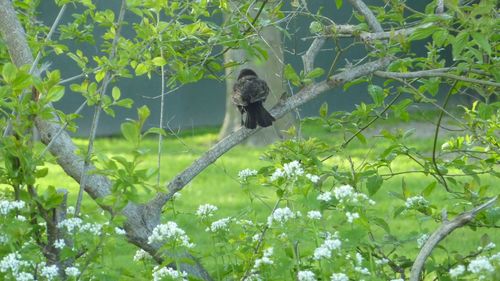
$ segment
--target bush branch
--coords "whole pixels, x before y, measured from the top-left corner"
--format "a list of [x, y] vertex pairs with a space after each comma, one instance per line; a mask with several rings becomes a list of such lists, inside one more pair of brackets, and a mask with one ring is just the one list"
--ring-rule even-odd
[[439, 242], [445, 238], [452, 232], [456, 229], [461, 227], [467, 224], [473, 220], [478, 213], [484, 210], [493, 206], [496, 202], [498, 195], [483, 204], [467, 212], [461, 214], [451, 221], [444, 221], [442, 225], [430, 236], [423, 246], [416, 259], [412, 267], [409, 281], [420, 281], [420, 275], [423, 269], [425, 262], [427, 258], [431, 253], [433, 249], [437, 246]]

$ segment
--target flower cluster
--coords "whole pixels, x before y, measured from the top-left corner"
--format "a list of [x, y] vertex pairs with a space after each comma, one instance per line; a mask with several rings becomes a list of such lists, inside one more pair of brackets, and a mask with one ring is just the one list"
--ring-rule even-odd
[[80, 274], [80, 270], [76, 267], [67, 267], [65, 270], [66, 275], [72, 277], [76, 277]]
[[161, 224], [156, 226], [153, 230], [152, 234], [148, 238], [148, 244], [152, 244], [156, 242], [164, 243], [169, 242], [178, 243], [183, 246], [190, 248], [194, 247], [194, 244], [190, 243], [188, 237], [183, 229], [179, 228], [175, 222], [170, 221], [165, 224]]
[[228, 225], [231, 221], [232, 218], [231, 217], [227, 217], [216, 221], [211, 224], [211, 226], [206, 228], [207, 233], [208, 232], [212, 232], [223, 231], [228, 230]]
[[273, 260], [270, 259], [273, 253], [273, 249], [274, 248], [270, 247], [265, 250], [264, 250], [262, 258], [258, 259], [256, 259], [254, 264], [253, 271], [255, 271], [261, 267], [261, 265], [266, 264], [270, 265], [274, 263]]
[[361, 201], [364, 201], [371, 205], [375, 205], [375, 201], [371, 200], [365, 193], [356, 192], [352, 186], [348, 185], [342, 185], [333, 189], [333, 193], [329, 191], [324, 192], [317, 196], [317, 200], [320, 201], [327, 202], [331, 201], [334, 197], [341, 203], [345, 203], [349, 202], [353, 203], [357, 203]]
[[429, 202], [422, 196], [418, 195], [416, 196], [407, 198], [405, 204], [406, 208], [411, 209], [413, 208], [424, 207], [428, 206]]
[[299, 271], [297, 275], [297, 279], [300, 281], [316, 281], [315, 275], [314, 272], [307, 270], [303, 271]]
[[282, 225], [290, 219], [293, 219], [300, 216], [301, 215], [299, 212], [295, 213], [290, 210], [290, 208], [286, 207], [284, 208], [277, 208], [267, 219], [267, 223], [269, 227], [272, 226], [273, 222], [277, 222], [281, 224]]
[[304, 171], [301, 164], [296, 160], [289, 163], [284, 164], [283, 169], [279, 168], [275, 170], [275, 172], [271, 175], [270, 180], [271, 181], [275, 181], [280, 178], [296, 179], [298, 176], [302, 176], [304, 173]]
[[347, 275], [343, 273], [333, 273], [330, 278], [331, 281], [349, 281], [349, 279]]
[[44, 277], [48, 280], [52, 280], [58, 277], [59, 273], [58, 272], [58, 267], [55, 265], [46, 266], [42, 263], [40, 267], [41, 269], [40, 275]]
[[187, 273], [183, 271], [181, 272], [174, 269], [168, 267], [164, 267], [160, 268], [157, 265], [153, 270], [153, 275], [152, 273], [153, 279], [154, 281], [158, 281], [163, 280], [163, 278], [167, 277], [172, 280], [178, 280], [187, 281]]
[[479, 256], [470, 262], [467, 269], [472, 273], [476, 273], [489, 272], [494, 272], [495, 270], [494, 268], [487, 257], [481, 256]]
[[248, 177], [257, 175], [258, 172], [255, 170], [247, 169], [246, 169], [239, 171], [238, 176], [238, 177], [240, 180], [241, 181], [246, 181]]
[[59, 223], [57, 227], [60, 228], [65, 228], [69, 232], [78, 231], [76, 230], [83, 232], [88, 232], [94, 235], [99, 236], [101, 233], [102, 226], [101, 224], [93, 223], [83, 223], [83, 221], [79, 218], [67, 218]]
[[349, 212], [344, 213], [346, 214], [347, 220], [349, 223], [353, 223], [354, 220], [359, 218], [360, 217], [358, 213], [357, 212], [353, 213]]
[[313, 183], [318, 183], [320, 179], [320, 177], [316, 175], [310, 174], [309, 173], [304, 176], [311, 181]]
[[19, 210], [24, 208], [25, 206], [25, 202], [23, 201], [16, 201], [0, 200], [0, 215], [6, 215], [11, 211], [15, 209], [17, 209]]
[[57, 239], [54, 243], [54, 247], [57, 249], [63, 249], [66, 245], [64, 239]]
[[137, 262], [137, 261], [150, 259], [152, 258], [150, 254], [142, 249], [138, 249], [140, 250], [137, 250], [133, 258], [133, 260]]
[[316, 260], [319, 260], [323, 258], [330, 258], [333, 250], [336, 250], [340, 249], [342, 243], [338, 238], [336, 234], [332, 236], [332, 235], [328, 233], [327, 237], [323, 243], [319, 247], [314, 250], [313, 258]]
[[[9, 271], [10, 270], [13, 276], [15, 276], [17, 280], [21, 279], [26, 280], [33, 280], [33, 276], [30, 273], [20, 272], [22, 268], [30, 265], [29, 262], [22, 260], [20, 254], [16, 252], [6, 255], [0, 262], [0, 272], [5, 273]], [[29, 275], [31, 275], [31, 279], [28, 279]]]
[[209, 204], [205, 204], [199, 206], [196, 212], [196, 215], [202, 218], [205, 218], [213, 216], [215, 211], [219, 210], [218, 209], [216, 206]]
[[307, 217], [313, 220], [320, 220], [322, 217], [322, 215], [320, 211], [312, 210], [307, 213]]
[[465, 272], [465, 266], [461, 265], [459, 265], [449, 270], [450, 277], [455, 278], [461, 275]]

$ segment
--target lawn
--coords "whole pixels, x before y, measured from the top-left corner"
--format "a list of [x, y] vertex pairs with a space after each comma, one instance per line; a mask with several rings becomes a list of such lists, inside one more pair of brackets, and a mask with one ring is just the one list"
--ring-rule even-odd
[[[200, 204], [210, 203], [219, 207], [217, 218], [236, 216], [248, 210], [249, 199], [237, 178], [238, 172], [244, 168], [257, 169], [270, 163], [258, 159], [269, 148], [263, 147], [250, 147], [241, 145], [234, 148], [205, 170], [182, 190], [180, 199], [168, 204], [164, 216], [164, 220], [174, 220], [185, 229], [197, 246], [197, 251], [203, 252], [203, 247], [211, 247], [200, 226], [196, 225], [193, 214]], [[178, 136], [168, 136], [163, 145], [161, 179], [166, 182], [189, 165], [216, 142], [218, 132], [215, 127], [192, 132], [185, 132]], [[423, 221], [422, 229], [416, 229], [414, 220], [409, 221], [403, 217], [393, 219], [393, 209], [405, 203], [389, 195], [389, 192], [401, 192], [402, 177], [396, 177], [386, 182], [374, 198], [380, 211], [389, 223], [393, 234], [404, 233], [410, 228], [420, 232], [432, 232], [438, 225], [432, 220]], [[356, 140], [350, 144], [344, 152], [336, 154], [327, 161], [327, 165], [338, 165], [342, 167], [350, 165], [347, 160], [350, 156], [355, 165], [370, 159], [389, 145], [387, 141], [377, 137], [380, 128], [407, 127], [416, 123], [396, 124], [388, 122], [379, 124], [377, 128], [368, 131], [370, 142], [365, 145]], [[118, 238], [108, 245], [102, 262], [103, 270], [116, 269], [134, 280], [150, 278], [137, 274], [141, 268], [140, 264], [132, 262], [135, 247]], [[500, 243], [498, 232], [481, 230], [473, 231], [467, 227], [453, 233], [443, 242], [450, 251], [457, 250], [465, 254], [478, 247], [482, 235], [488, 234], [496, 244]], [[69, 204], [74, 204], [76, 198], [77, 184], [66, 176], [58, 166], [52, 165], [48, 176], [39, 182], [40, 188], [49, 184], [70, 189]], [[95, 147], [97, 153], [130, 157], [128, 144], [120, 138], [97, 139]], [[315, 122], [305, 122], [302, 129], [305, 137], [314, 136], [326, 142], [338, 142], [341, 136], [326, 132]], [[416, 193], [424, 189], [433, 178], [420, 174], [410, 174], [403, 177], [409, 189]], [[269, 215], [270, 210], [267, 204], [272, 204], [274, 193], [264, 187], [251, 187], [263, 196], [263, 202], [254, 202], [258, 207], [260, 218]], [[428, 134], [419, 134], [419, 130], [429, 131], [430, 126], [418, 128], [416, 134], [408, 140], [408, 145], [431, 151], [432, 139]], [[156, 161], [155, 151], [157, 143], [155, 139], [146, 139], [144, 145], [152, 150], [143, 165], [155, 166]], [[443, 208], [455, 203], [447, 197], [445, 193], [438, 190], [431, 203]], [[86, 196], [83, 207], [84, 213], [95, 213], [100, 212], [92, 200]], [[415, 168], [411, 162], [402, 159], [397, 161], [395, 166], [399, 170]], [[491, 184], [498, 183], [498, 179], [484, 176], [480, 178], [483, 184]], [[202, 257], [202, 262], [213, 272], [213, 259]], [[407, 247], [410, 257], [416, 256], [417, 247]], [[78, 147], [85, 148], [86, 140], [76, 140]], [[444, 252], [437, 250], [438, 255], [444, 257]]]

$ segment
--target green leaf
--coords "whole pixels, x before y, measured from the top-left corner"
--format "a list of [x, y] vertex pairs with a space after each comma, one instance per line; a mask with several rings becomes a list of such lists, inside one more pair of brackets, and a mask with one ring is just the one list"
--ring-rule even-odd
[[140, 135], [140, 131], [136, 123], [132, 122], [126, 122], [121, 124], [121, 131], [126, 140], [135, 144], [138, 143]]
[[310, 24], [309, 29], [311, 31], [309, 32], [314, 34], [319, 33], [323, 30], [323, 26], [320, 22], [316, 21], [312, 21]]
[[475, 32], [471, 34], [473, 38], [477, 45], [481, 47], [488, 55], [491, 55], [492, 50], [490, 45], [487, 39], [483, 34], [476, 32]]
[[367, 189], [370, 196], [372, 196], [377, 193], [377, 192], [381, 187], [383, 182], [383, 178], [381, 176], [377, 175], [373, 175], [373, 176], [368, 177], [366, 184]]
[[48, 168], [46, 167], [42, 167], [44, 168], [38, 169], [36, 170], [35, 175], [36, 178], [41, 178], [45, 177], [48, 173]]
[[149, 129], [143, 134], [145, 135], [152, 134], [156, 134], [164, 136], [166, 136], [166, 134], [165, 130], [164, 130], [160, 128], [154, 127]]
[[413, 41], [418, 40], [424, 39], [432, 35], [438, 28], [439, 27], [433, 26], [425, 28], [420, 28], [410, 35], [409, 40]]
[[343, 0], [335, 0], [336, 7], [337, 9], [341, 9], [343, 4]]
[[65, 87], [60, 85], [56, 85], [49, 90], [45, 98], [46, 98], [48, 102], [56, 102], [60, 100], [64, 95], [65, 91]]
[[62, 193], [58, 193], [55, 189], [55, 187], [50, 185], [41, 195], [40, 198], [39, 198], [44, 209], [51, 209], [55, 208], [61, 204], [63, 200], [64, 194]]
[[319, 117], [326, 118], [328, 114], [328, 103], [326, 102], [324, 102], [321, 106], [319, 110], [319, 114], [321, 116]]
[[435, 188], [437, 184], [437, 182], [433, 182], [429, 184], [421, 193], [421, 194], [423, 197], [427, 197], [431, 195], [431, 194]]
[[5, 82], [10, 83], [15, 79], [17, 72], [17, 68], [11, 63], [6, 63], [3, 67], [2, 72], [3, 80], [4, 78]]
[[145, 64], [141, 63], [139, 63], [135, 69], [135, 72], [137, 76], [140, 76], [148, 72], [149, 70], [149, 69]]
[[133, 104], [133, 100], [129, 98], [125, 98], [127, 99], [123, 99], [116, 102], [115, 105], [126, 108], [131, 108]]
[[384, 220], [380, 218], [376, 217], [374, 217], [370, 219], [373, 222], [377, 225], [381, 227], [386, 233], [390, 234], [391, 232], [389, 224]]
[[289, 80], [292, 84], [296, 86], [300, 85], [300, 78], [293, 68], [290, 64], [288, 64], [285, 66], [284, 73], [285, 79]]
[[166, 61], [163, 57], [155, 57], [152, 61], [153, 65], [158, 66], [162, 66], [166, 65], [167, 62]]
[[103, 70], [98, 71], [95, 75], [95, 80], [98, 82], [102, 81], [102, 80], [104, 77], [106, 72]]
[[322, 76], [324, 74], [324, 70], [321, 68], [316, 68], [314, 69], [308, 73], [306, 74], [306, 78], [312, 79]]
[[383, 104], [385, 96], [383, 88], [382, 88], [379, 86], [375, 85], [371, 84], [373, 85], [368, 85], [368, 91], [369, 93], [376, 105], [380, 105]]
[[141, 125], [144, 124], [144, 123], [149, 116], [150, 115], [150, 111], [148, 107], [145, 105], [143, 105], [143, 106], [137, 109], [138, 113], [138, 115], [139, 121]]
[[120, 98], [121, 94], [121, 92], [119, 88], [115, 86], [114, 88], [113, 86], [112, 92], [112, 96], [114, 101], [118, 100]]

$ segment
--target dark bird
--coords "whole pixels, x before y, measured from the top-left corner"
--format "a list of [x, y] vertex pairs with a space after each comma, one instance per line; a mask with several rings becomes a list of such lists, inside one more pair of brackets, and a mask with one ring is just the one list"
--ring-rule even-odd
[[[263, 103], [269, 94], [269, 88], [266, 82], [258, 77], [254, 71], [250, 69], [242, 69], [240, 72], [236, 82], [233, 87], [232, 101], [237, 107], [242, 115], [242, 123], [246, 128], [255, 129], [257, 124], [262, 127], [270, 127], [275, 119], [263, 106]], [[247, 113], [244, 121], [243, 119], [243, 114]]]

